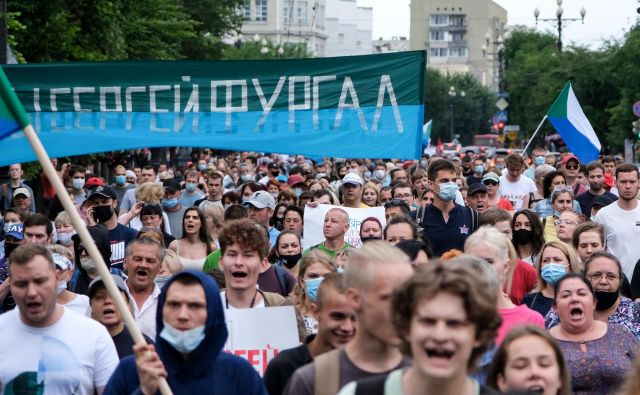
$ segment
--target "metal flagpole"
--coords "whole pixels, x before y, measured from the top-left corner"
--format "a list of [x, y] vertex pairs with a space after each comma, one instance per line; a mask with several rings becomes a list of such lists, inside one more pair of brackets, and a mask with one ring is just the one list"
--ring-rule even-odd
[[535, 131], [527, 143], [523, 150], [523, 155], [525, 154], [529, 146], [532, 142], [536, 135], [547, 118], [547, 117], [546, 113], [545, 115], [537, 127]]

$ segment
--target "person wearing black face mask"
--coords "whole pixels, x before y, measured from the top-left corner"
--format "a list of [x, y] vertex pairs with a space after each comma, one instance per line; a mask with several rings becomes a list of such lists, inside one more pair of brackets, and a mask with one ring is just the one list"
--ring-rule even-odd
[[519, 258], [528, 263], [533, 264], [544, 243], [543, 229], [542, 224], [539, 218], [534, 212], [525, 209], [516, 213], [511, 220], [512, 238], [512, 242]]
[[283, 231], [278, 237], [267, 258], [271, 264], [268, 269], [259, 274], [257, 282], [260, 290], [279, 294], [286, 297], [292, 292], [296, 282], [296, 277], [293, 273], [297, 273], [297, 264], [301, 257], [301, 249], [300, 238], [293, 231]]
[[[594, 292], [596, 303], [594, 315], [594, 319], [612, 324], [620, 324], [624, 326], [634, 335], [636, 339], [640, 340], [640, 324], [639, 313], [636, 304], [632, 300], [621, 295], [620, 290], [622, 269], [619, 260], [613, 255], [607, 252], [599, 251], [588, 257], [584, 263], [584, 270], [585, 276], [590, 282]], [[549, 328], [558, 324], [559, 322], [557, 315], [549, 313], [546, 318], [546, 326]]]
[[117, 222], [117, 215], [115, 211], [117, 204], [117, 199], [113, 190], [107, 186], [100, 186], [93, 190], [88, 198], [87, 221], [90, 226], [99, 224], [104, 226], [108, 230], [111, 248], [111, 268], [121, 270], [122, 268], [125, 256], [125, 250], [128, 243], [136, 238], [137, 231], [131, 228], [125, 226]]

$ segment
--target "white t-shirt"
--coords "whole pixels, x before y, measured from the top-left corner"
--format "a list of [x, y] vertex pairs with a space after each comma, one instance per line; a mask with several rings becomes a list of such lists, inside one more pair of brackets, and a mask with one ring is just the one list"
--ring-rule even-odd
[[499, 189], [498, 193], [500, 197], [508, 199], [514, 207], [514, 210], [517, 211], [523, 208], [523, 199], [528, 195], [535, 192], [537, 189], [535, 183], [527, 177], [521, 175], [518, 181], [514, 182], [510, 182], [504, 174], [500, 179]]
[[119, 361], [115, 346], [105, 327], [98, 322], [65, 308], [62, 317], [54, 324], [45, 328], [34, 328], [26, 325], [21, 321], [18, 308], [0, 316], [0, 384], [5, 394], [14, 393], [13, 384], [21, 383], [19, 388], [28, 383], [39, 388], [37, 393], [60, 395], [76, 394], [81, 395], [93, 395], [95, 388], [104, 387], [117, 366]]
[[[224, 308], [232, 310], [238, 309], [229, 304], [227, 307], [226, 295], [226, 291], [220, 291], [220, 295], [222, 303]], [[264, 308], [266, 307], [264, 298], [262, 298], [260, 302], [256, 303], [252, 308]]]
[[605, 227], [607, 248], [607, 251], [613, 254], [620, 260], [623, 270], [630, 282], [631, 280], [636, 263], [640, 258], [640, 204], [633, 210], [628, 211], [620, 208], [618, 204], [615, 202], [599, 210], [594, 219], [594, 222], [601, 224]]
[[63, 305], [67, 308], [78, 313], [86, 316], [90, 318], [91, 316], [91, 311], [89, 297], [85, 295], [77, 294], [76, 293], [76, 297], [68, 303]]

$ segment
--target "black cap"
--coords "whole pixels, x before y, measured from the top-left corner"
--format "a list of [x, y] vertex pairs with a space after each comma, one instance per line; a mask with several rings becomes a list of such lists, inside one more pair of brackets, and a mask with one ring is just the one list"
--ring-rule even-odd
[[174, 193], [181, 190], [182, 189], [180, 184], [177, 180], [173, 179], [168, 179], [163, 181], [163, 185], [164, 189], [168, 191], [170, 193]]
[[88, 198], [88, 201], [97, 196], [99, 197], [110, 198], [116, 200], [117, 200], [117, 197], [113, 190], [108, 186], [98, 186], [92, 191]]
[[610, 197], [606, 195], [601, 195], [595, 197], [592, 203], [592, 207], [595, 206], [605, 207], [614, 202], [614, 200]]
[[487, 193], [487, 190], [484, 184], [480, 183], [473, 183], [468, 189], [467, 195], [470, 196], [476, 193], [481, 192]]

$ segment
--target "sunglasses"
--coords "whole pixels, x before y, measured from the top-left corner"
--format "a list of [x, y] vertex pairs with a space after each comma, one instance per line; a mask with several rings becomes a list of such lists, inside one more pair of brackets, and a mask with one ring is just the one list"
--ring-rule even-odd
[[491, 180], [490, 180], [483, 181], [483, 184], [486, 185], [497, 186], [498, 184], [498, 182]]
[[565, 168], [571, 170], [575, 170], [579, 169], [579, 164], [567, 164], [566, 163]]

